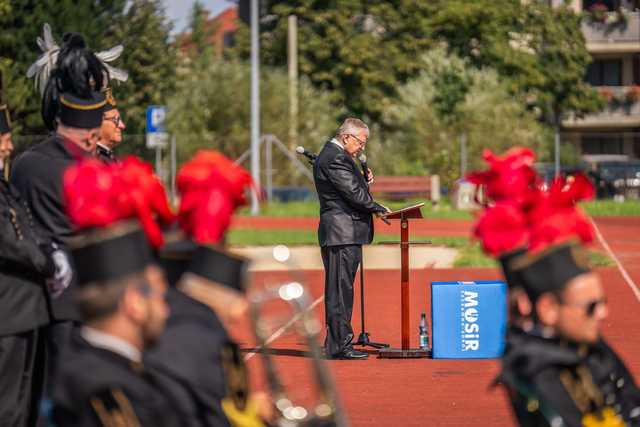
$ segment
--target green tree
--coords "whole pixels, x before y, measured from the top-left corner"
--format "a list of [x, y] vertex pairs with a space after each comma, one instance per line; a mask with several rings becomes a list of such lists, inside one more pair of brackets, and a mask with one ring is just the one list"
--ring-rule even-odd
[[127, 0], [102, 0], [87, 2], [78, 2], [71, 0], [23, 0], [9, 3], [10, 10], [5, 6], [0, 8], [0, 58], [2, 69], [9, 77], [10, 86], [7, 87], [7, 97], [18, 133], [30, 135], [44, 135], [46, 131], [40, 116], [40, 95], [33, 87], [33, 82], [26, 79], [25, 75], [29, 66], [41, 53], [36, 42], [37, 37], [41, 36], [43, 24], [49, 22], [58, 41], [63, 32], [72, 31], [83, 33], [90, 47], [100, 50], [105, 47], [104, 42], [106, 37], [113, 34], [114, 25], [122, 15]]
[[[179, 161], [183, 161], [200, 149], [216, 149], [233, 158], [240, 156], [250, 146], [250, 70], [248, 64], [239, 62], [214, 60], [206, 66], [182, 69], [176, 89], [168, 104], [169, 108], [168, 127], [177, 139]], [[337, 128], [337, 119], [343, 112], [332, 107], [333, 99], [329, 92], [316, 90], [306, 78], [300, 80], [299, 96], [301, 101], [299, 114], [300, 132], [308, 149], [319, 149]], [[288, 132], [288, 78], [285, 71], [265, 67], [262, 71], [261, 82], [261, 114], [262, 134], [273, 134], [286, 144]], [[276, 178], [278, 182], [288, 182], [291, 178], [283, 158], [275, 162], [279, 172]]]
[[579, 115], [599, 110], [603, 106], [601, 98], [584, 80], [586, 68], [591, 61], [580, 26], [581, 17], [565, 5], [553, 7], [542, 1], [522, 2], [518, 0], [477, 0], [470, 2], [463, 0], [435, 0], [435, 13], [428, 18], [428, 25], [431, 29], [430, 33], [439, 40], [447, 43], [451, 52], [467, 59], [470, 64], [478, 68], [491, 67], [504, 77], [509, 89], [538, 114], [543, 120], [554, 126], [562, 115], [571, 112]]
[[400, 88], [398, 101], [388, 112], [387, 121], [395, 123], [397, 129], [382, 149], [391, 156], [383, 165], [385, 173], [408, 174], [412, 175], [439, 174], [447, 186], [459, 177], [459, 139], [461, 134], [466, 134], [469, 168], [481, 167], [481, 152], [485, 147], [500, 152], [514, 145], [530, 146], [539, 149], [548, 138], [548, 134], [532, 114], [510, 94], [508, 88], [495, 71], [487, 68], [479, 70], [454, 54], [449, 55], [441, 48], [433, 50], [423, 56], [424, 70], [420, 75]]
[[[396, 88], [408, 78], [416, 75], [420, 68], [419, 56], [431, 43], [424, 24], [430, 10], [429, 2], [402, 0], [392, 2], [380, 0], [353, 0], [320, 2], [312, 0], [276, 0], [268, 2], [267, 14], [270, 21], [262, 26], [262, 58], [265, 63], [274, 66], [285, 66], [287, 62], [287, 20], [290, 13], [298, 16], [299, 65], [301, 74], [307, 76], [316, 87], [335, 91], [337, 104], [345, 109], [345, 114], [354, 115], [377, 122], [396, 96]], [[245, 26], [237, 38], [239, 52], [246, 58], [248, 54], [248, 30]]]
[[175, 88], [176, 70], [176, 53], [170, 42], [170, 27], [164, 14], [164, 10], [159, 0], [133, 0], [126, 13], [118, 23], [112, 36], [109, 40], [111, 44], [124, 44], [124, 51], [116, 66], [123, 68], [130, 74], [127, 82], [114, 85], [113, 92], [127, 127], [121, 153], [128, 152], [147, 157], [151, 154], [145, 148], [144, 138], [146, 117], [146, 108], [151, 105], [164, 105]]

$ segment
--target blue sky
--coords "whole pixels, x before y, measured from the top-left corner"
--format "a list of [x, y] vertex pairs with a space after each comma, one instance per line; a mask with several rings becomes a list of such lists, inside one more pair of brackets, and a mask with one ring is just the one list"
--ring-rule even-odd
[[[166, 9], [166, 13], [170, 20], [173, 21], [173, 33], [182, 32], [188, 23], [188, 19], [191, 11], [192, 6], [195, 0], [162, 0]], [[235, 2], [228, 0], [200, 0], [206, 9], [210, 11], [210, 15], [214, 16], [216, 15], [225, 9], [235, 4]]]

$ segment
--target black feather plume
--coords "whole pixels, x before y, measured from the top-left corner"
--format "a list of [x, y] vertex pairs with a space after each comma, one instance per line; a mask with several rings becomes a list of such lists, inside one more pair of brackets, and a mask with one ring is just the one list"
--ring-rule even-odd
[[45, 88], [42, 103], [42, 116], [46, 126], [51, 130], [55, 130], [59, 106], [58, 102], [59, 96], [63, 93], [69, 92], [80, 98], [91, 98], [91, 92], [102, 89], [108, 74], [106, 68], [93, 52], [88, 48], [82, 35], [77, 33], [64, 33], [55, 68]]

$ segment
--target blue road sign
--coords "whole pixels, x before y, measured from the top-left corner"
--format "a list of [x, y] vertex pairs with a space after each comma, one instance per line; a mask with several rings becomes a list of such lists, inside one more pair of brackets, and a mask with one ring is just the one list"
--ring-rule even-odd
[[164, 123], [166, 115], [166, 106], [148, 106], [146, 112], [146, 133], [162, 133], [166, 132], [166, 127], [165, 129]]

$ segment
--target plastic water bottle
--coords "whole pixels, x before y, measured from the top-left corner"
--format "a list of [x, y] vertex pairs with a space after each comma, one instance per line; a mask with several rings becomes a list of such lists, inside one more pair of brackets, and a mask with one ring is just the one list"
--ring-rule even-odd
[[429, 338], [427, 328], [426, 314], [422, 312], [419, 324], [419, 347], [426, 350], [429, 349]]

